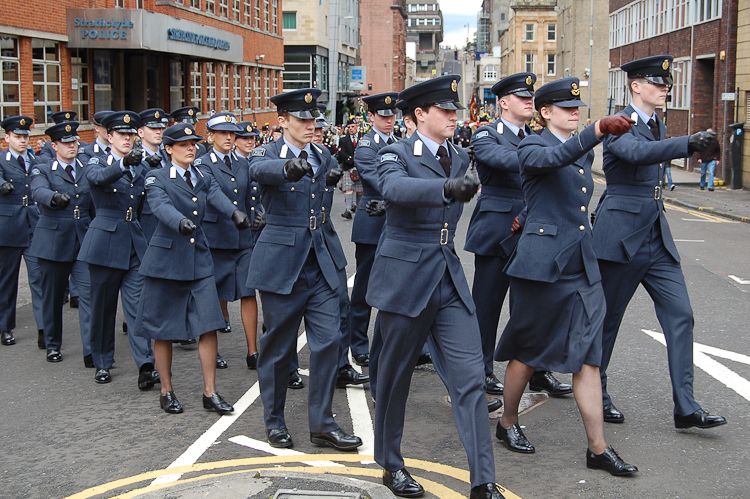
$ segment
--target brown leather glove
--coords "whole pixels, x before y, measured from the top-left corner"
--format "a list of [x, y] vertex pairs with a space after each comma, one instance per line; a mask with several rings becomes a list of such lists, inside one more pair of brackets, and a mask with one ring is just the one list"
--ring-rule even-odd
[[608, 116], [604, 117], [599, 120], [599, 130], [604, 134], [610, 134], [616, 136], [622, 135], [629, 131], [636, 122], [626, 116], [618, 115]]

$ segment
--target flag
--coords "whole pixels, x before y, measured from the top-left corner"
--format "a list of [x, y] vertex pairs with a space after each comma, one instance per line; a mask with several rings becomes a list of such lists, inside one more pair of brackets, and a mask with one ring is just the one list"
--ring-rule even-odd
[[476, 100], [476, 96], [474, 92], [472, 92], [472, 96], [469, 108], [470, 114], [470, 121], [472, 122], [476, 122], [478, 118], [478, 109]]

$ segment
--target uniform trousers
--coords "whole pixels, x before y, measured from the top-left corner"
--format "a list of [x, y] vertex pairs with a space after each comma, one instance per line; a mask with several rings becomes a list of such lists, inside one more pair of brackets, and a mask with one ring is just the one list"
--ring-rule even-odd
[[[91, 323], [92, 355], [95, 366], [99, 369], [108, 369], [112, 367], [115, 347], [115, 326], [117, 307], [118, 291], [121, 296], [124, 316], [129, 324], [135, 325], [139, 301], [145, 278], [138, 272], [140, 261], [134, 251], [131, 255], [129, 269], [119, 269], [89, 264], [89, 270], [91, 282], [91, 296], [92, 316]], [[128, 337], [131, 352], [138, 368], [147, 362], [154, 364], [154, 356], [150, 340], [144, 337], [134, 335], [135, 328], [129, 328]]]
[[378, 361], [378, 389], [375, 425], [375, 460], [387, 471], [397, 471], [405, 466], [400, 447], [403, 433], [406, 404], [410, 383], [416, 362], [426, 338], [432, 354], [443, 372], [443, 378], [451, 398], [453, 412], [458, 432], [467, 454], [470, 470], [472, 487], [495, 481], [495, 469], [491, 435], [485, 394], [481, 342], [475, 314], [469, 313], [459, 296], [447, 270], [423, 310], [416, 318], [382, 311], [380, 317], [383, 346]]
[[686, 417], [701, 408], [693, 397], [693, 334], [694, 318], [681, 266], [669, 253], [664, 246], [658, 220], [629, 264], [599, 260], [606, 303], [606, 312], [603, 330], [601, 374], [604, 405], [611, 404], [611, 399], [607, 391], [607, 370], [624, 313], [639, 284], [643, 285], [653, 301], [657, 317], [666, 339], [669, 371], [673, 389], [674, 413]]
[[484, 368], [484, 372], [486, 376], [493, 374], [494, 370], [493, 361], [496, 344], [498, 324], [502, 308], [510, 283], [510, 277], [503, 272], [508, 260], [504, 257], [475, 255], [475, 270], [472, 291], [472, 296], [476, 306], [476, 313], [481, 337]]
[[0, 250], [0, 331], [12, 331], [16, 326], [16, 313], [18, 290], [18, 280], [22, 255], [26, 265], [29, 285], [31, 293], [33, 313], [38, 330], [43, 329], [44, 320], [42, 303], [41, 276], [37, 258], [28, 254], [30, 246], [26, 248], [2, 246]]
[[368, 331], [371, 314], [371, 309], [365, 298], [369, 282], [370, 274], [378, 245], [355, 243], [356, 273], [351, 298], [351, 351], [353, 355], [368, 354]]
[[339, 306], [339, 327], [341, 343], [340, 356], [338, 366], [340, 368], [350, 365], [348, 354], [351, 343], [352, 336], [350, 316], [351, 310], [351, 305], [348, 290], [346, 267], [337, 271], [339, 281], [339, 285], [337, 289], [337, 293]]
[[260, 340], [258, 366], [258, 376], [262, 401], [264, 405], [264, 421], [267, 429], [285, 428], [284, 410], [288, 379], [293, 355], [296, 351], [297, 340], [300, 323], [304, 318], [308, 344], [310, 351], [308, 406], [309, 428], [311, 432], [325, 433], [337, 430], [339, 426], [334, 422], [331, 404], [335, 389], [341, 347], [339, 294], [330, 287], [322, 273], [312, 249], [290, 294], [284, 295], [261, 290], [260, 296], [266, 329]]
[[91, 320], [90, 291], [88, 265], [84, 262], [79, 261], [69, 262], [59, 262], [38, 258], [41, 277], [42, 292], [44, 297], [43, 313], [44, 319], [44, 333], [47, 350], [60, 350], [62, 343], [63, 321], [63, 303], [65, 291], [69, 280], [77, 282], [79, 297], [79, 325], [82, 343], [82, 350], [83, 356], [91, 355], [91, 332], [90, 328]]

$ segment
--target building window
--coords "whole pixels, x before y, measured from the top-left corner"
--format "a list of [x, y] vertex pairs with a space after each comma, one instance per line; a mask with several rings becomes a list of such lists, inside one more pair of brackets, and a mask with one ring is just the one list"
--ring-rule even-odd
[[263, 0], [263, 31], [269, 31], [269, 12], [270, 11], [269, 4], [269, 0]]
[[136, 3], [136, 8], [141, 9], [145, 8], [144, 7], [144, 0], [137, 0]]
[[255, 0], [254, 13], [254, 27], [260, 29], [261, 25], [261, 1], [263, 0]]
[[7, 117], [20, 114], [20, 85], [19, 68], [18, 45], [18, 39], [13, 37], [0, 37], [0, 64], [2, 67], [0, 74], [0, 118], [4, 119]]
[[263, 84], [264, 96], [263, 103], [264, 109], [268, 109], [271, 107], [270, 96], [270, 70], [266, 69], [263, 69]]
[[206, 0], [206, 12], [213, 14], [215, 14], [215, 0]]
[[189, 6], [198, 9], [200, 9], [200, 0], [188, 0], [189, 2]]
[[489, 65], [484, 67], [484, 80], [489, 80], [494, 81], [497, 77], [497, 70], [496, 66], [492, 65]]
[[115, 7], [121, 9], [125, 8], [124, 7], [124, 0], [116, 0], [115, 3]]
[[90, 120], [89, 97], [89, 76], [88, 53], [88, 49], [71, 49], [71, 74], [72, 100], [73, 110], [77, 112], [79, 121], [84, 122]]
[[206, 79], [207, 107], [206, 111], [208, 114], [212, 114], [216, 112], [216, 72], [214, 63], [210, 62], [205, 64]]
[[238, 22], [242, 22], [242, 0], [232, 0], [232, 17], [233, 21]]
[[228, 10], [229, 12], [228, 0], [219, 0], [219, 8], [220, 6], [219, 13], [220, 17], [227, 18], [228, 18], [229, 14]]
[[279, 77], [278, 70], [272, 70], [272, 85], [271, 89], [273, 94], [277, 94], [278, 90], [278, 79]]
[[278, 31], [278, 0], [272, 0], [271, 7], [272, 5], [272, 33], [277, 33]]
[[252, 70], [249, 66], [245, 66], [243, 70], [244, 74], [244, 109], [252, 109]]
[[329, 62], [328, 58], [320, 55], [316, 55], [316, 61], [315, 80], [314, 84], [315, 88], [319, 88], [323, 91], [328, 91], [329, 87], [328, 76]]
[[339, 61], [338, 66], [338, 91], [343, 92], [348, 90], [349, 86], [349, 64]]
[[506, 17], [505, 13], [501, 13], [500, 15], [500, 19], [501, 21], [505, 21], [505, 15]]
[[252, 24], [252, 6], [253, 0], [244, 0], [244, 23], [249, 26], [253, 25]]
[[609, 85], [608, 92], [609, 96], [608, 103], [608, 110], [607, 114], [614, 114], [615, 110], [615, 106], [627, 106], [630, 102], [630, 93], [627, 89], [626, 77], [625, 73], [619, 69], [609, 71]]
[[534, 41], [534, 29], [535, 25], [533, 24], [526, 24], [525, 27], [525, 32], [524, 41]]
[[254, 86], [255, 104], [255, 108], [259, 110], [261, 107], [261, 78], [260, 74], [261, 70], [260, 68], [254, 68], [254, 77], [255, 81]]
[[297, 30], [297, 21], [296, 12], [283, 12], [283, 30]]
[[170, 61], [170, 109], [174, 110], [185, 106], [185, 92], [184, 77], [185, 79], [184, 62], [182, 59], [174, 59]]
[[546, 74], [549, 76], [554, 76], [556, 73], [556, 54], [547, 54], [547, 70]]
[[61, 110], [61, 70], [58, 44], [51, 41], [39, 39], [32, 39], [32, 48], [34, 108], [34, 118], [36, 124], [46, 124], [51, 122], [51, 114]]
[[690, 105], [691, 59], [684, 59], [673, 61], [673, 86], [671, 90], [671, 102], [668, 103], [668, 108], [673, 109], [689, 109]]
[[239, 66], [234, 66], [233, 73], [233, 83], [234, 105], [235, 110], [241, 111], [242, 107], [242, 93], [241, 80], [242, 80]]
[[311, 79], [312, 75], [311, 62], [311, 56], [306, 54], [285, 54], [284, 62], [283, 85], [285, 90], [292, 90], [313, 87]]
[[221, 111], [225, 112], [230, 111], [230, 94], [229, 83], [230, 79], [229, 70], [229, 66], [225, 63], [219, 64], [220, 78]]
[[191, 70], [190, 72], [191, 94], [191, 105], [197, 107], [202, 111], [202, 98], [201, 94], [202, 86], [202, 77], [201, 66], [199, 62], [191, 62], [190, 65]]
[[526, 54], [525, 55], [525, 70], [526, 72], [535, 73], [534, 66], [534, 58], [535, 60], [534, 54], [528, 53]]
[[548, 24], [547, 35], [547, 40], [550, 41], [556, 41], [556, 24]]

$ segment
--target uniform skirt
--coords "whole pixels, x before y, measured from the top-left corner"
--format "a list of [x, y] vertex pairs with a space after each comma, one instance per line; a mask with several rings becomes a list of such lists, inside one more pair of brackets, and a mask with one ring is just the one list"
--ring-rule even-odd
[[602, 355], [602, 333], [606, 304], [601, 283], [589, 284], [585, 271], [574, 275], [563, 276], [554, 283], [534, 281], [510, 277], [510, 318], [497, 346], [494, 360], [505, 361], [515, 359], [537, 369], [566, 373], [578, 373], [584, 364], [600, 366]]
[[218, 296], [220, 300], [231, 302], [238, 300], [245, 297], [255, 296], [255, 290], [247, 287], [246, 283], [249, 272], [250, 261], [252, 253], [252, 248], [242, 249], [243, 250], [223, 249], [210, 249], [214, 265], [214, 277], [216, 284]]
[[140, 299], [134, 335], [156, 340], [167, 340], [186, 341], [197, 337], [205, 333], [226, 327], [217, 292], [216, 284], [213, 276], [191, 281], [183, 281], [146, 277]]

